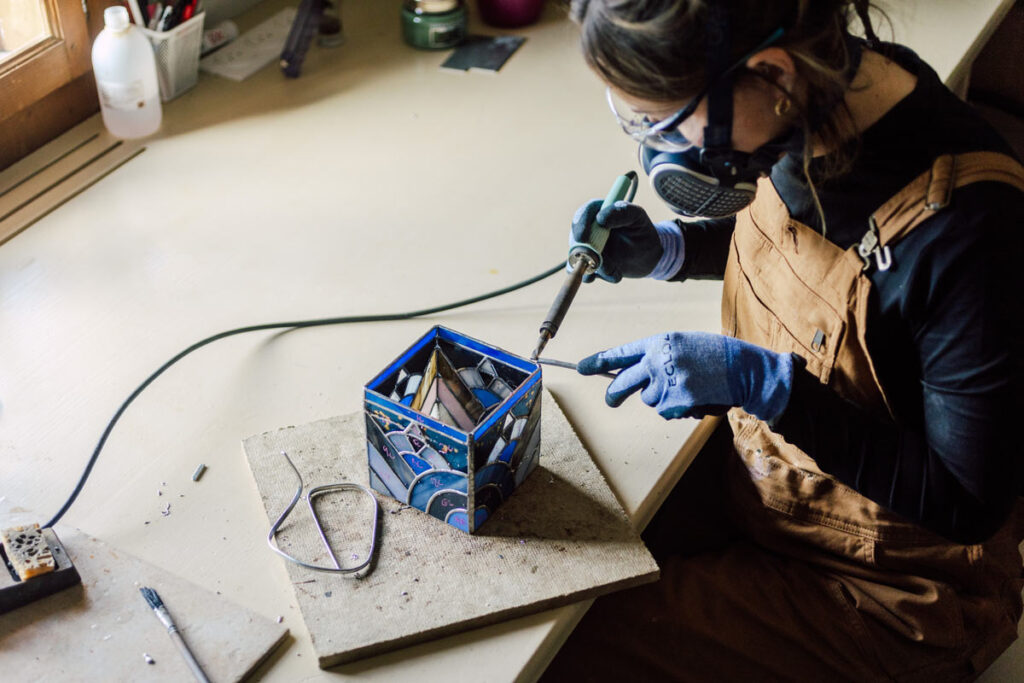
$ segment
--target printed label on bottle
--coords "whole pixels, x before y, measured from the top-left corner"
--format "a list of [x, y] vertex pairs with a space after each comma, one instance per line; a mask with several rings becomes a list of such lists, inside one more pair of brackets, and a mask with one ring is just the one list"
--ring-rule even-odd
[[140, 80], [126, 82], [97, 81], [99, 98], [104, 106], [112, 109], [125, 110], [130, 110], [143, 108], [145, 104], [144, 91], [144, 83]]

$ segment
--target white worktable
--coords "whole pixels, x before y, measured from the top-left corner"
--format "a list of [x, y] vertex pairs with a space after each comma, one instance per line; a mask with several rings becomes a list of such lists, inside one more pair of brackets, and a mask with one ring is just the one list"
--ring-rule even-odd
[[[203, 74], [196, 89], [165, 106], [164, 127], [138, 156], [0, 247], [0, 514], [20, 505], [46, 520], [67, 497], [109, 417], [131, 390], [160, 364], [190, 343], [224, 329], [263, 322], [424, 308], [504, 286], [544, 270], [565, 256], [568, 221], [581, 201], [604, 194], [613, 177], [635, 166], [635, 146], [617, 129], [603, 102], [603, 87], [579, 58], [576, 29], [552, 6], [541, 23], [520, 32], [529, 39], [497, 75], [451, 73], [438, 69], [446, 54], [408, 49], [399, 39], [398, 0], [344, 1], [347, 44], [338, 50], [312, 49], [301, 79], [286, 80], [272, 67], [239, 84]], [[283, 565], [265, 546], [266, 520], [239, 441], [250, 434], [360, 410], [362, 385], [432, 324], [441, 323], [525, 356], [559, 282], [552, 278], [515, 294], [429, 319], [239, 336], [205, 347], [160, 378], [136, 401], [115, 430], [84, 492], [64, 521], [270, 617], [283, 616], [294, 637], [260, 672], [266, 680], [501, 681], [536, 677], [588, 605], [574, 605], [323, 672], [319, 670]], [[635, 399], [616, 411], [603, 406], [604, 381], [546, 368], [545, 380], [633, 519], [644, 524], [700, 446], [695, 421], [664, 422]], [[548, 355], [574, 361], [593, 351], [667, 329], [718, 330], [719, 284], [637, 282], [585, 286]], [[932, 0], [892, 13], [897, 31], [946, 77], [956, 75], [1010, 1]], [[275, 13], [285, 2], [271, 0], [238, 19], [244, 30]], [[643, 183], [637, 198], [657, 220], [671, 217]], [[164, 518], [161, 482], [185, 494]], [[189, 478], [200, 461], [210, 468], [198, 485]]]

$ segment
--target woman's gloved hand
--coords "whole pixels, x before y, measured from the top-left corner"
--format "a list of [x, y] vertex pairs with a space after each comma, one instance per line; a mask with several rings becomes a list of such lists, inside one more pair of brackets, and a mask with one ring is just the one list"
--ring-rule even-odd
[[[590, 226], [594, 220], [611, 231], [602, 255], [603, 263], [595, 274], [608, 282], [619, 282], [623, 277], [632, 278], [650, 277], [665, 280], [676, 274], [682, 266], [684, 252], [682, 230], [674, 220], [654, 224], [640, 206], [621, 200], [601, 211], [602, 199], [594, 199], [580, 206], [573, 218], [570, 234], [570, 245], [584, 241]], [[589, 274], [584, 281], [592, 281], [595, 277]]]
[[779, 417], [787, 406], [793, 382], [794, 358], [793, 354], [781, 354], [728, 336], [699, 332], [672, 332], [653, 336], [592, 355], [579, 362], [577, 371], [587, 376], [619, 368], [619, 372], [606, 391], [606, 403], [616, 408], [630, 395], [640, 389], [643, 402], [655, 408], [666, 419], [723, 414], [728, 408], [738, 406], [766, 422]]

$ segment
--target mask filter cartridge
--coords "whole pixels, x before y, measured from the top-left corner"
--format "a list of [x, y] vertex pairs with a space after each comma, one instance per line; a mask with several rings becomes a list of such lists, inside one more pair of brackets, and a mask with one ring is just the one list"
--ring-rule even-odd
[[721, 218], [734, 215], [752, 202], [756, 191], [756, 176], [748, 181], [744, 180], [727, 184], [713, 176], [694, 170], [693, 166], [702, 167], [685, 157], [699, 152], [699, 150], [687, 153], [660, 152], [641, 146], [640, 159], [655, 192], [675, 213], [688, 217]]

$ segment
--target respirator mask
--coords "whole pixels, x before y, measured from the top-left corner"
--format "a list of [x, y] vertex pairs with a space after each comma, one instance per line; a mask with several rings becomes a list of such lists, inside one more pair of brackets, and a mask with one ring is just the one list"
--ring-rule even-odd
[[[625, 132], [640, 142], [640, 162], [658, 196], [677, 214], [690, 217], [719, 218], [733, 215], [754, 201], [757, 179], [768, 172], [792, 143], [793, 132], [788, 132], [751, 153], [740, 152], [732, 148], [733, 91], [734, 73], [745, 65], [750, 57], [778, 40], [785, 31], [779, 27], [752, 50], [735, 62], [730, 63], [730, 38], [727, 12], [719, 3], [710, 6], [707, 27], [707, 57], [710, 83], [684, 107], [665, 119], [655, 122], [632, 111], [627, 104], [618, 100], [610, 88], [607, 92], [609, 105]], [[706, 96], [708, 117], [702, 148], [692, 144], [677, 128], [691, 116]]]
[[728, 217], [737, 213], [754, 201], [757, 178], [767, 174], [788, 146], [791, 135], [787, 134], [766, 144], [753, 153], [738, 152], [730, 148], [695, 147], [683, 152], [661, 151], [641, 144], [639, 152], [640, 162], [656, 194], [677, 214], [689, 217], [716, 218]]

